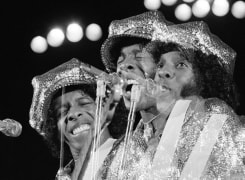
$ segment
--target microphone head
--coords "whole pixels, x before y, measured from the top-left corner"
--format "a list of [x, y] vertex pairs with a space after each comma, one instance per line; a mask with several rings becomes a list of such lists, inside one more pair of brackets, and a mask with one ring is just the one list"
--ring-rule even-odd
[[5, 124], [4, 126], [6, 127], [4, 129], [3, 127], [1, 131], [7, 136], [16, 137], [20, 135], [22, 131], [22, 125], [18, 122], [12, 119], [6, 118], [8, 119], [5, 119], [1, 122]]

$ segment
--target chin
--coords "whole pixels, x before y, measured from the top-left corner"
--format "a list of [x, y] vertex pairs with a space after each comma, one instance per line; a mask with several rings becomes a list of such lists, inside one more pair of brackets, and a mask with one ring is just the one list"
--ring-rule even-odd
[[78, 142], [74, 142], [70, 143], [70, 146], [74, 148], [74, 149], [81, 150], [84, 148], [82, 147], [89, 147], [89, 146], [91, 142], [89, 142], [87, 138], [87, 140], [83, 139], [85, 140]]
[[124, 103], [125, 106], [128, 111], [130, 108], [130, 106], [131, 102], [127, 99], [123, 97]]

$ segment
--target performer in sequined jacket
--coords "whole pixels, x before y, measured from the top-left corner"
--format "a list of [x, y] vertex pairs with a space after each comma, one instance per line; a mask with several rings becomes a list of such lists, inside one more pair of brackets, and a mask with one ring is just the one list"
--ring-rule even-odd
[[[96, 69], [82, 62], [74, 58], [56, 67], [41, 75], [35, 76], [32, 81], [34, 91], [30, 113], [30, 124], [38, 133], [42, 135], [49, 148], [50, 148], [54, 156], [60, 159], [60, 168], [56, 177], [58, 180], [65, 179], [79, 180], [86, 179], [91, 179], [92, 173], [96, 173], [97, 168], [102, 164], [104, 159], [109, 152], [114, 142], [118, 138], [125, 132], [127, 111], [121, 102], [116, 106], [109, 96], [104, 100], [101, 127], [103, 130], [100, 137], [100, 145], [96, 151], [99, 157], [99, 161], [93, 162], [91, 153], [95, 128], [94, 126], [96, 107], [96, 78], [100, 72], [95, 72]], [[116, 116], [110, 115], [113, 119], [109, 119], [109, 113], [115, 111], [120, 111], [114, 115]], [[106, 126], [110, 123], [108, 127]]]
[[136, 128], [128, 146], [129, 150], [127, 155], [125, 168], [121, 169], [120, 164], [123, 151], [123, 140], [117, 142], [113, 149], [105, 161], [104, 166], [101, 170], [101, 179], [152, 179], [156, 180], [161, 179], [219, 179], [244, 178], [244, 151], [245, 132], [243, 126], [235, 112], [238, 103], [236, 93], [236, 88], [233, 79], [233, 72], [236, 54], [231, 48], [210, 32], [208, 26], [203, 22], [189, 22], [191, 23], [177, 24], [155, 23], [151, 41], [152, 41], [148, 46], [151, 50], [151, 54], [158, 63], [155, 78], [156, 83], [161, 89], [151, 96], [156, 100], [157, 117], [146, 121], [141, 120]]

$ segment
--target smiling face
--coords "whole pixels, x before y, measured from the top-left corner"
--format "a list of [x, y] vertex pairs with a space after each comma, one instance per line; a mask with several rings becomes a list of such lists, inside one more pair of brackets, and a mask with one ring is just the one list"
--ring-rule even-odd
[[[127, 80], [132, 80], [150, 78], [154, 77], [155, 73], [156, 65], [155, 60], [154, 60], [152, 55], [148, 52], [146, 50], [141, 44], [134, 44], [132, 45], [126, 46], [122, 48], [117, 63], [117, 70], [118, 74]], [[143, 95], [142, 93], [140, 99], [140, 100], [137, 104], [136, 110], [143, 110], [148, 108], [154, 104], [154, 100], [146, 97], [142, 97]], [[126, 86], [123, 91], [123, 96], [125, 105], [128, 109], [130, 108], [131, 86], [131, 85]]]
[[96, 106], [94, 100], [88, 95], [84, 93], [80, 90], [70, 91], [65, 93], [62, 97], [58, 96], [54, 101], [54, 106], [56, 118], [58, 119], [57, 124], [59, 131], [62, 129], [65, 140], [68, 145], [72, 148], [80, 150], [92, 137]]
[[156, 73], [155, 80], [157, 83], [161, 85], [161, 91], [157, 97], [157, 108], [162, 111], [171, 104], [172, 104], [177, 100], [183, 98], [182, 95], [182, 91], [187, 88], [192, 89], [191, 87], [195, 88], [196, 86], [193, 70], [192, 64], [188, 61], [184, 57], [179, 51], [172, 51], [161, 55], [160, 59]]

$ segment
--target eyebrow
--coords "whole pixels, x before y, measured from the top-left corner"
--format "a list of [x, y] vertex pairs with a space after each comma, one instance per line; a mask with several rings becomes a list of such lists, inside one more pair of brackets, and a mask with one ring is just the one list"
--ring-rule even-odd
[[93, 99], [88, 95], [84, 94], [84, 95], [76, 99], [76, 102], [79, 102], [81, 100], [87, 99], [91, 101], [93, 101]]
[[[54, 105], [54, 110], [56, 111], [64, 107], [65, 108], [68, 106], [67, 103], [61, 104], [63, 103], [56, 103], [55, 107]], [[87, 99], [91, 101], [92, 103], [93, 101], [93, 99], [88, 95], [84, 94], [84, 95], [76, 99], [75, 101], [78, 102], [81, 100]]]
[[[132, 50], [132, 53], [135, 54], [139, 52], [142, 52], [143, 48], [142, 46], [139, 46], [139, 49], [136, 49]], [[123, 47], [120, 51], [121, 56], [122, 55], [126, 54], [125, 52], [124, 54], [124, 49]]]

